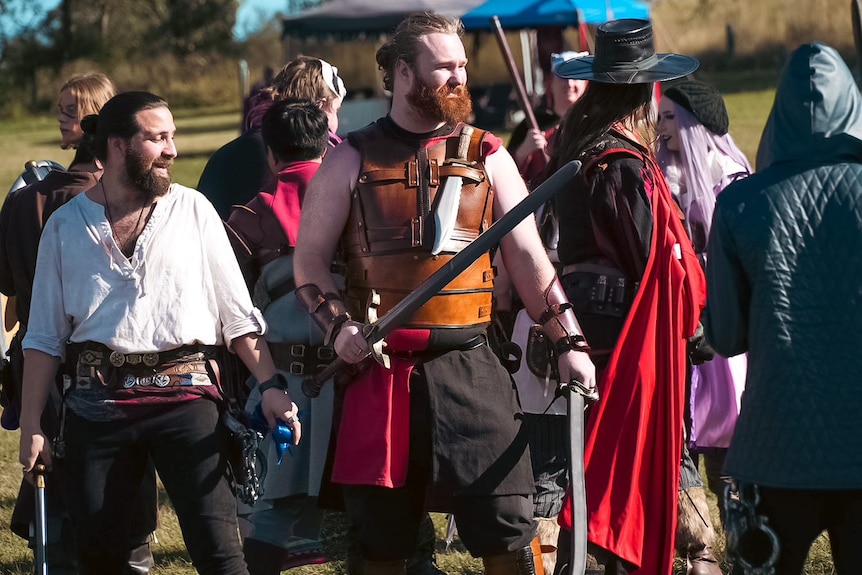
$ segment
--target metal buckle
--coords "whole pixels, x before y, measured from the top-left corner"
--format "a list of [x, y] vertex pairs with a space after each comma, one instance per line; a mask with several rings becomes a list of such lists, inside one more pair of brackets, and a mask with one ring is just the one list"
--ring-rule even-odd
[[104, 355], [100, 352], [92, 350], [85, 350], [79, 354], [78, 362], [85, 365], [96, 366], [101, 365], [103, 356]]
[[291, 344], [290, 349], [290, 355], [293, 357], [297, 357], [304, 358], [306, 353], [306, 346], [303, 344]]
[[305, 370], [305, 366], [302, 362], [294, 361], [289, 364], [289, 373], [293, 375], [303, 375]]
[[126, 358], [124, 354], [118, 351], [112, 351], [109, 357], [110, 363], [115, 367], [120, 367], [124, 365], [126, 361]]
[[140, 364], [142, 360], [142, 356], [139, 354], [128, 354], [126, 357], [126, 361], [131, 365], [136, 365]]

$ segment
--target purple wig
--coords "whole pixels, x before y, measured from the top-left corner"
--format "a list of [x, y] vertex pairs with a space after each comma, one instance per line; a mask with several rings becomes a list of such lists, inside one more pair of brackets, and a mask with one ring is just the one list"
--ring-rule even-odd
[[665, 143], [659, 139], [656, 151], [657, 160], [666, 176], [675, 167], [679, 171], [686, 193], [677, 198], [685, 215], [688, 229], [697, 250], [703, 250], [708, 237], [713, 214], [716, 196], [731, 182], [748, 175], [753, 171], [749, 162], [728, 133], [720, 136], [710, 131], [687, 110], [670, 99], [674, 109], [679, 135], [680, 149], [678, 153], [668, 150]]

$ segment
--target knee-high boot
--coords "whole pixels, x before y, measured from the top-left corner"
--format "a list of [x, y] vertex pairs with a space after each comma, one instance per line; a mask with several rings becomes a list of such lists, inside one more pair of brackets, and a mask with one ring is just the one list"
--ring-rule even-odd
[[144, 541], [138, 545], [131, 548], [129, 552], [129, 556], [124, 571], [125, 575], [148, 575], [154, 566], [154, 559], [148, 541]]
[[538, 538], [533, 538], [530, 546], [502, 554], [483, 558], [486, 575], [545, 575], [541, 555], [541, 547]]

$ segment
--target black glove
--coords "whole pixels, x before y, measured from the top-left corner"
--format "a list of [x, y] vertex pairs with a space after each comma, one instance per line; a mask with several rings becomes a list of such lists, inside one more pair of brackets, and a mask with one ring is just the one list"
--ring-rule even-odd
[[687, 352], [692, 365], [699, 365], [711, 360], [715, 357], [715, 352], [706, 339], [702, 323], [699, 322], [695, 334], [688, 339], [687, 348]]

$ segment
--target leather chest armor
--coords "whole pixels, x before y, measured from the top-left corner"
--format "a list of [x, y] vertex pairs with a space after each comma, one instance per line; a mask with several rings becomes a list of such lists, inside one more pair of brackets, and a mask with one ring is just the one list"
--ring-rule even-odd
[[[379, 295], [378, 315], [384, 314], [492, 224], [493, 195], [481, 157], [482, 141], [487, 132], [476, 129], [472, 134], [466, 162], [451, 166], [446, 160], [456, 157], [461, 124], [449, 135], [434, 139], [429, 146], [418, 149], [386, 134], [378, 124], [373, 124], [349, 135], [350, 141], [362, 155], [358, 182], [351, 199], [351, 212], [342, 237], [342, 249], [347, 261], [344, 301], [354, 318], [364, 321], [372, 290]], [[419, 309], [404, 327], [425, 328], [465, 327], [490, 322], [494, 272], [491, 264], [490, 255], [486, 253]], [[434, 211], [438, 193], [449, 176], [461, 176], [463, 184], [454, 232], [439, 255], [430, 254], [434, 236]]]

